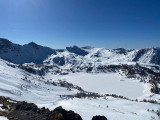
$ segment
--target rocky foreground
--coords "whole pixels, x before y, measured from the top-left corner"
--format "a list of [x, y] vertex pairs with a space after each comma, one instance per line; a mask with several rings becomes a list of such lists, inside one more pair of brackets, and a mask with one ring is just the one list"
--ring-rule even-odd
[[[50, 110], [43, 107], [44, 108], [38, 108], [35, 104], [31, 103], [28, 103], [24, 101], [19, 101], [11, 100], [10, 98], [6, 98], [2, 96], [0, 98], [0, 116], [4, 116], [8, 118], [10, 120], [82, 120], [81, 116], [73, 111], [67, 111], [60, 106], [51, 111]], [[95, 116], [91, 119], [94, 120], [107, 120], [107, 118], [103, 116]]]

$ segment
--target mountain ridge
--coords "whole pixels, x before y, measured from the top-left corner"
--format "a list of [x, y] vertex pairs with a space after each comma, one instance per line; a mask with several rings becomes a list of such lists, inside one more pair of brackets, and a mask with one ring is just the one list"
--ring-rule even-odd
[[[81, 115], [84, 120], [89, 120], [96, 114], [103, 115], [110, 119], [117, 120], [117, 118], [122, 118], [125, 120], [133, 120], [138, 119], [145, 120], [153, 117], [158, 120], [159, 114], [159, 107], [160, 101], [159, 97], [160, 91], [159, 84], [160, 86], [160, 66], [156, 63], [159, 59], [159, 48], [152, 48], [137, 50], [127, 50], [122, 48], [114, 49], [97, 48], [72, 46], [62, 50], [56, 50], [37, 45], [36, 43], [32, 42], [28, 44], [21, 46], [8, 41], [3, 40], [0, 45], [5, 46], [0, 49], [0, 90], [1, 96], [8, 97], [15, 101], [10, 102], [25, 101], [36, 104], [39, 108], [45, 107], [52, 110], [59, 106], [63, 106], [67, 110], [72, 110]], [[13, 61], [9, 62], [1, 58], [6, 54], [6, 58], [12, 58]], [[53, 52], [46, 55], [47, 51], [43, 51], [44, 48]], [[38, 58], [42, 56], [44, 52], [43, 60]], [[149, 63], [153, 59], [155, 64]], [[5, 109], [2, 109], [0, 103], [0, 111]], [[27, 63], [28, 58], [32, 59]], [[15, 56], [19, 54], [22, 56]], [[133, 61], [134, 57], [136, 61]], [[40, 60], [40, 62], [36, 61]]]
[[28, 43], [30, 44], [21, 45], [15, 44], [6, 39], [0, 39], [0, 44], [1, 42], [0, 47], [1, 45], [0, 52], [0, 57], [3, 59], [7, 60], [16, 64], [31, 63], [31, 62], [36, 63], [42, 63], [43, 60], [48, 57], [48, 55], [54, 54], [55, 53], [54, 50], [48, 47], [44, 47], [32, 42]]
[[[109, 61], [110, 59], [111, 64], [115, 61], [115, 57], [117, 56], [116, 60], [123, 63], [134, 62], [160, 65], [160, 47], [147, 48], [137, 49], [126, 49], [122, 48], [112, 49], [100, 48], [96, 48], [88, 46], [84, 47], [79, 47], [75, 45], [70, 47], [66, 47], [66, 49], [54, 49], [36, 44], [35, 42], [31, 42], [27, 44], [21, 45], [20, 45], [13, 43], [7, 39], [1, 38], [0, 39], [0, 57], [3, 59], [7, 60], [16, 64], [32, 63], [41, 64], [50, 57], [56, 56], [59, 58], [54, 58], [53, 61], [61, 66], [66, 65], [64, 64], [68, 62], [64, 60], [71, 59], [65, 56], [68, 54], [67, 56], [71, 56], [75, 58], [74, 60], [81, 58], [81, 62], [83, 62], [83, 58], [84, 60], [88, 57], [89, 58], [98, 59], [101, 61]], [[103, 56], [103, 60], [101, 59]]]

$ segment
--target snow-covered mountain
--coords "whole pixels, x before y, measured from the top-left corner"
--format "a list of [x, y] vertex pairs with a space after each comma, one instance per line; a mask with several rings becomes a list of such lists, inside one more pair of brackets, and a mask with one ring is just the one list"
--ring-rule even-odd
[[136, 50], [132, 49], [128, 50], [122, 48], [114, 49], [98, 48], [88, 47], [90, 46], [82, 47], [75, 46], [71, 47], [66, 47], [66, 49], [56, 49], [56, 50], [38, 45], [32, 42], [25, 45], [21, 45], [15, 44], [6, 39], [0, 39], [0, 96], [3, 96], [11, 98], [15, 100], [25, 101], [34, 103], [40, 107], [45, 107], [52, 110], [58, 106], [62, 106], [68, 110], [73, 110], [81, 115], [84, 120], [91, 120], [92, 116], [99, 115], [105, 115], [110, 120], [115, 120], [119, 119], [126, 120], [159, 120], [158, 115], [160, 111], [159, 107], [160, 103], [160, 48], [148, 48]]
[[[104, 65], [109, 64], [133, 64], [137, 62], [137, 63], [144, 64], [151, 64], [160, 65], [160, 48], [149, 48], [137, 50], [127, 50], [122, 48], [116, 49], [95, 48], [86, 48], [84, 47], [82, 48], [75, 46], [71, 47], [68, 47], [64, 50], [60, 52], [58, 50], [56, 55], [52, 55], [48, 58], [49, 60], [44, 60], [48, 62], [52, 59], [53, 59], [53, 62], [62, 66], [71, 64], [72, 65], [78, 64], [82, 66], [83, 66], [83, 64], [93, 65], [94, 66], [98, 64]], [[59, 64], [62, 63], [64, 64]]]
[[147, 48], [143, 49], [137, 50], [134, 58], [133, 61], [138, 62], [136, 61], [143, 63], [147, 63], [156, 64], [160, 65], [160, 48]]
[[51, 55], [43, 61], [43, 65], [40, 66], [42, 67], [38, 67], [39, 65], [38, 66], [34, 64], [35, 65], [28, 64], [22, 65], [25, 66], [32, 66], [40, 68], [43, 71], [47, 70], [52, 71], [53, 67], [54, 68], [53, 72], [56, 71], [69, 72], [67, 71], [76, 72], [98, 72], [99, 70], [102, 66], [105, 67], [109, 65], [125, 65], [123, 64], [130, 65], [136, 65], [138, 64], [145, 67], [151, 67], [154, 69], [155, 69], [159, 68], [160, 56], [159, 58], [160, 50], [159, 48], [151, 48], [136, 50], [127, 50], [122, 48], [116, 49], [95, 48], [89, 47], [80, 47], [74, 46], [72, 47], [67, 47], [66, 49], [60, 50], [55, 50], [57, 54], [53, 54]]
[[7, 60], [16, 64], [30, 63], [34, 63], [39, 64], [39, 63], [48, 62], [52, 63], [53, 62], [58, 65], [61, 66], [81, 65], [81, 67], [85, 64], [87, 64], [87, 66], [94, 66], [98, 64], [103, 64], [101, 65], [108, 64], [119, 64], [119, 63], [123, 64], [134, 63], [136, 62], [144, 64], [153, 64], [160, 65], [160, 48], [148, 48], [136, 50], [127, 50], [122, 48], [114, 49], [97, 48], [87, 47], [80, 47], [76, 46], [70, 47], [66, 47], [66, 49], [57, 50], [51, 49], [51, 48], [38, 45], [36, 43], [32, 42], [28, 44], [22, 45], [15, 44], [6, 39], [0, 38], [0, 57], [3, 59]]
[[56, 53], [50, 48], [41, 46], [36, 44], [37, 43], [32, 42], [28, 44], [24, 45], [21, 45], [15, 44], [6, 39], [0, 38], [0, 57], [6, 60], [17, 64], [30, 63], [32, 62], [37, 63], [42, 63], [42, 61], [50, 55]]
[[[159, 120], [158, 114], [159, 110], [159, 104], [154, 101], [159, 99], [159, 95], [152, 94], [151, 92], [146, 91], [150, 85], [144, 85], [146, 92], [142, 93], [142, 89], [140, 83], [138, 83], [137, 79], [134, 80], [126, 78], [116, 73], [102, 74], [97, 75], [95, 74], [86, 74], [82, 73], [78, 75], [79, 74], [65, 75], [51, 75], [41, 76], [32, 74], [20, 69], [18, 65], [0, 59], [0, 96], [8, 97], [14, 100], [31, 102], [34, 103], [40, 107], [45, 107], [51, 110], [55, 109], [57, 106], [61, 106], [67, 110], [73, 110], [78, 113], [79, 113], [83, 120], [91, 120], [92, 117], [96, 115], [102, 115], [106, 116], [110, 120], [115, 120], [119, 119], [126, 120], [149, 120], [153, 118], [155, 120]], [[110, 94], [105, 94], [101, 95], [97, 93], [89, 93], [82, 90], [66, 82], [61, 82], [57, 80], [62, 80], [65, 78], [72, 81], [77, 80], [78, 83], [87, 90], [98, 91], [104, 90], [103, 93], [108, 93], [105, 88], [106, 87], [109, 89], [113, 89], [112, 93], [116, 93], [117, 89], [121, 95], [124, 92], [129, 95], [130, 94], [129, 98], [124, 97], [120, 95]], [[138, 97], [139, 95], [143, 97], [131, 100], [130, 96]], [[129, 88], [130, 90], [126, 91], [125, 87]], [[88, 82], [83, 83], [84, 80], [88, 80]], [[0, 111], [5, 110], [0, 107]], [[137, 83], [133, 83], [136, 80]], [[110, 85], [114, 83], [116, 85]], [[98, 88], [98, 87], [102, 89], [100, 90]], [[76, 81], [72, 83], [76, 83]], [[85, 85], [89, 85], [85, 87]]]

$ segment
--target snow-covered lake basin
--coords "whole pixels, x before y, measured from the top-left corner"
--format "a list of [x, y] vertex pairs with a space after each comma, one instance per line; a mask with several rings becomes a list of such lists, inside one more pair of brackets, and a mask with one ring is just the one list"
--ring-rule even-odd
[[120, 75], [117, 73], [100, 73], [96, 74], [82, 73], [73, 73], [75, 74], [70, 74], [57, 77], [59, 78], [59, 79], [68, 81], [69, 82], [79, 86], [83, 88], [83, 89], [87, 91], [100, 93], [103, 94], [113, 94], [122, 95], [126, 97], [133, 98], [137, 98], [143, 95], [143, 92], [144, 88], [142, 84], [137, 80], [130, 79]]

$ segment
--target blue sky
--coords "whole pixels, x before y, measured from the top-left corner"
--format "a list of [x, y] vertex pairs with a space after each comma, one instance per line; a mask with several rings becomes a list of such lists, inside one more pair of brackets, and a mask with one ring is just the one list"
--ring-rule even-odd
[[36, 43], [54, 48], [64, 48], [67, 46], [77, 45], [80, 46], [84, 46], [88, 45], [96, 47], [115, 48], [123, 47], [126, 48], [136, 48], [153, 47], [160, 46], [160, 0], [0, 0], [0, 37], [8, 39], [15, 43], [21, 44], [25, 44], [32, 41], [36, 42]]

